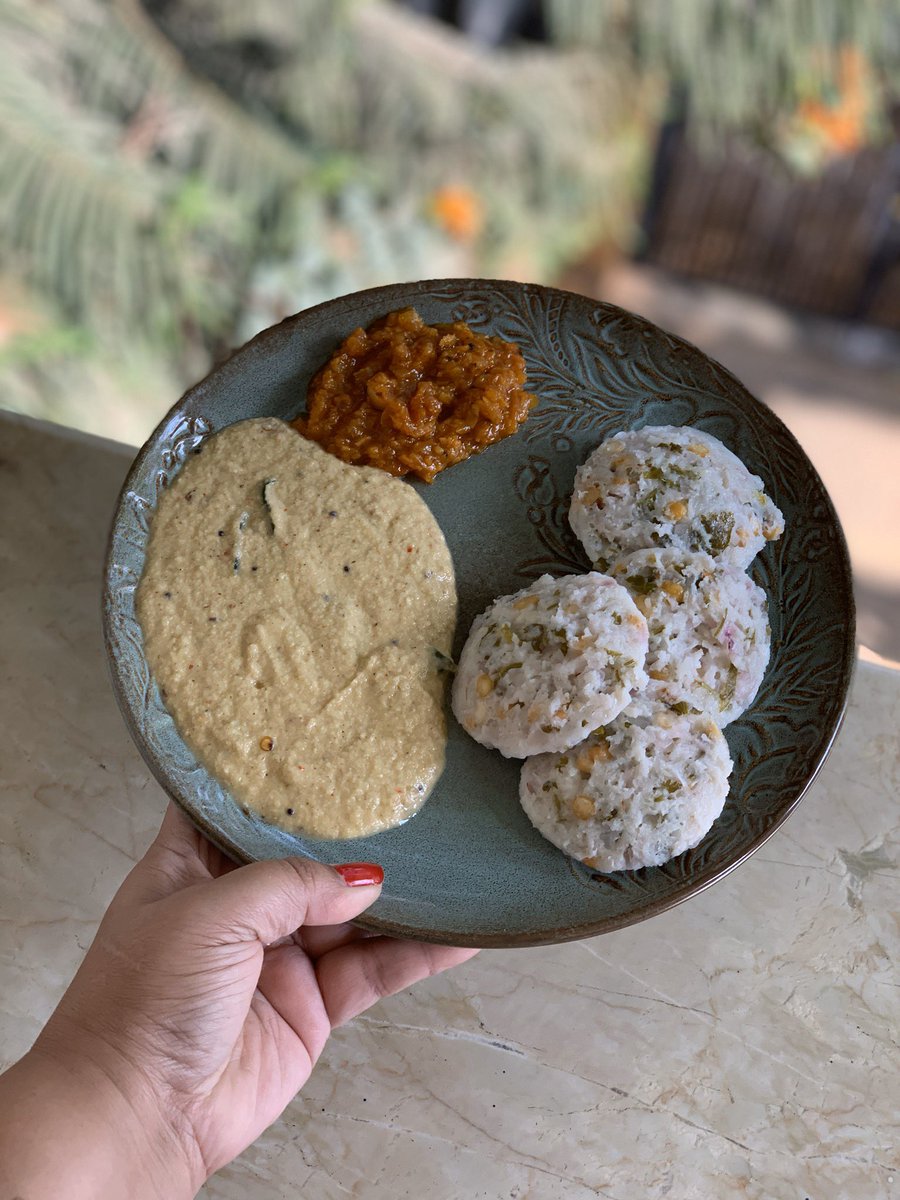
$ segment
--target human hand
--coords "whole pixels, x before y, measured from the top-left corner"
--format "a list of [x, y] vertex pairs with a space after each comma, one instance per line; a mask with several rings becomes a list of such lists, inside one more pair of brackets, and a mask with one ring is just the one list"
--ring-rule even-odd
[[[84, 1195], [191, 1197], [211, 1173], [235, 1157], [275, 1120], [307, 1079], [331, 1031], [382, 998], [472, 956], [475, 952], [368, 935], [348, 923], [378, 899], [382, 870], [364, 863], [343, 872], [300, 858], [267, 861], [238, 868], [212, 847], [171, 804], [155, 841], [118, 891], [76, 976], [31, 1052], [0, 1081], [0, 1111], [10, 1079], [19, 1103], [15, 1130], [0, 1123], [0, 1162], [4, 1162], [4, 1134], [20, 1156], [29, 1119], [28, 1095], [39, 1120], [49, 1104], [81, 1115], [81, 1143], [104, 1125], [127, 1150], [127, 1170], [110, 1147], [101, 1147], [102, 1171], [115, 1175], [117, 1191], [84, 1191]], [[79, 1196], [71, 1185], [55, 1190], [45, 1162], [42, 1176], [8, 1176], [12, 1194]]]

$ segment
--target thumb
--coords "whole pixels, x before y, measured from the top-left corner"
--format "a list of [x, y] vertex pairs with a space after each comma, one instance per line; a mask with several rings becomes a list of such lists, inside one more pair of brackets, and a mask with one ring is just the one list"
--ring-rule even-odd
[[254, 863], [192, 888], [190, 920], [195, 929], [214, 941], [228, 942], [257, 940], [266, 946], [292, 933], [304, 924], [323, 925], [339, 924], [356, 918], [380, 896], [383, 870], [375, 864], [354, 864], [333, 868], [310, 859], [291, 857]]

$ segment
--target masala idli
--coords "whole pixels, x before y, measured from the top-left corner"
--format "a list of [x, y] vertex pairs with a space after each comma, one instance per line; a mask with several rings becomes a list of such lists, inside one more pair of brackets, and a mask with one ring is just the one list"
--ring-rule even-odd
[[474, 739], [510, 758], [566, 748], [581, 740], [593, 727], [616, 717], [647, 682], [643, 667], [648, 643], [647, 625], [627, 590], [606, 575], [593, 573], [556, 578], [546, 575], [519, 592], [498, 599], [474, 621], [460, 658], [452, 693], [452, 708], [460, 723]]
[[606, 570], [612, 562], [630, 552], [649, 547], [671, 547], [686, 551], [704, 551], [720, 562], [746, 568], [766, 542], [780, 538], [784, 525], [782, 514], [765, 493], [763, 481], [749, 471], [742, 461], [716, 438], [693, 427], [655, 426], [617, 434], [605, 440], [577, 470], [569, 514], [570, 525], [597, 569]]
[[728, 778], [732, 765], [727, 745], [719, 727], [707, 717], [678, 716], [665, 710], [644, 718], [623, 714], [566, 752], [533, 756], [522, 765], [519, 801], [537, 831], [561, 850], [597, 872], [612, 872], [660, 865], [698, 844], [722, 811], [728, 792]]
[[770, 634], [765, 593], [740, 568], [717, 564], [709, 555], [670, 549], [637, 551], [612, 566], [611, 575], [627, 587], [648, 623], [647, 685], [631, 706], [631, 711], [647, 714], [660, 707], [709, 715], [722, 727], [738, 717], [755, 699], [769, 660]]

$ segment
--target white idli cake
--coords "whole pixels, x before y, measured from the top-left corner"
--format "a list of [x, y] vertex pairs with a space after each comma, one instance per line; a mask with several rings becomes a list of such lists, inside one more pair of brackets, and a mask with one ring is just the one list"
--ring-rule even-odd
[[596, 567], [605, 571], [614, 560], [638, 549], [669, 546], [686, 551], [705, 551], [719, 561], [746, 568], [767, 541], [777, 539], [783, 531], [783, 515], [765, 494], [763, 482], [715, 437], [691, 427], [657, 426], [619, 433], [604, 441], [577, 471], [569, 516], [570, 524]]
[[722, 727], [739, 716], [754, 700], [769, 662], [770, 636], [765, 593], [738, 567], [718, 564], [706, 553], [686, 553], [673, 549], [636, 551], [611, 567], [611, 575], [627, 587], [648, 623], [647, 685], [628, 711], [645, 714], [667, 706], [682, 714], [690, 712], [707, 714]]
[[477, 741], [512, 758], [571, 747], [599, 724], [612, 720], [647, 682], [643, 668], [648, 642], [647, 625], [627, 590], [605, 575], [591, 573], [555, 579], [547, 574], [522, 591], [498, 599], [474, 621], [460, 658], [452, 693], [452, 708], [459, 722]]
[[705, 717], [681, 717], [664, 710], [651, 718], [632, 718], [626, 713], [565, 753], [539, 755], [524, 762], [520, 782], [520, 804], [536, 829], [555, 846], [595, 870], [609, 872], [657, 866], [697, 845], [722, 811], [728, 792], [728, 778], [732, 765], [725, 738], [714, 722]]

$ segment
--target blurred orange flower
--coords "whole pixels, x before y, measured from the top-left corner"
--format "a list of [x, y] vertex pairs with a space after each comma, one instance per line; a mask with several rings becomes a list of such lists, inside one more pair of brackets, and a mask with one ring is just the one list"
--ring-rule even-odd
[[815, 130], [833, 153], [847, 153], [857, 150], [864, 144], [870, 103], [870, 92], [868, 84], [868, 63], [859, 48], [846, 46], [841, 50], [838, 75], [838, 97], [836, 103], [829, 104], [819, 100], [804, 101], [799, 107], [798, 116], [803, 123]]
[[472, 242], [478, 237], [484, 225], [484, 210], [482, 202], [474, 190], [463, 184], [448, 184], [437, 189], [430, 198], [429, 210], [434, 220], [452, 237], [459, 241]]

